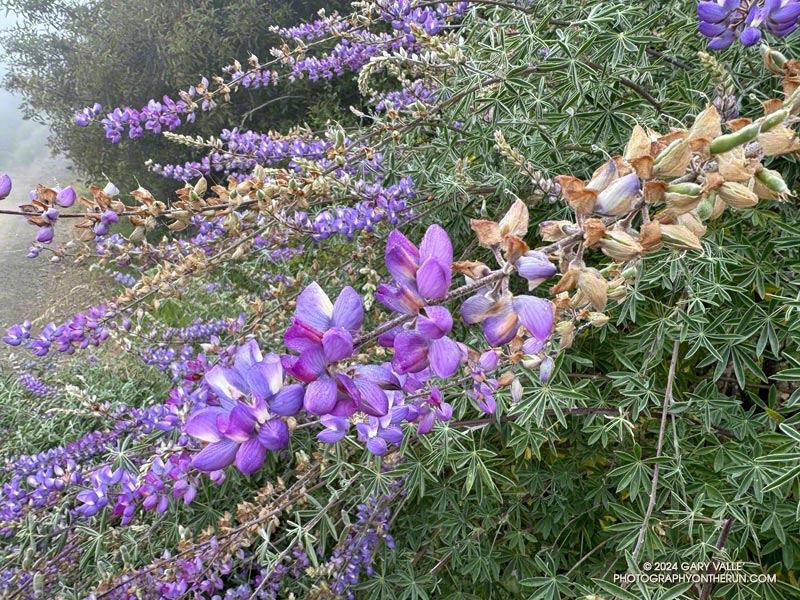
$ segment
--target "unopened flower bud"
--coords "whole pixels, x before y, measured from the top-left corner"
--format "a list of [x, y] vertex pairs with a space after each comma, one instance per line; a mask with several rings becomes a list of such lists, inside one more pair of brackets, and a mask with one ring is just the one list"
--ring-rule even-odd
[[634, 173], [631, 173], [618, 179], [611, 184], [604, 190], [598, 194], [594, 207], [594, 212], [603, 216], [621, 216], [626, 214], [631, 211], [634, 200], [641, 190], [641, 183], [638, 176]]
[[595, 171], [592, 178], [586, 186], [586, 188], [600, 192], [606, 189], [617, 177], [618, 170], [616, 164], [613, 160], [609, 160]]
[[519, 403], [523, 397], [524, 389], [521, 383], [519, 378], [517, 376], [512, 383], [510, 389], [511, 396], [514, 403]]
[[551, 377], [555, 366], [554, 362], [552, 358], [548, 356], [544, 358], [540, 367], [539, 372], [539, 378], [542, 383], [547, 383]]
[[0, 177], [0, 200], [4, 199], [11, 193], [12, 187], [12, 182], [10, 176], [7, 174], [2, 174]]

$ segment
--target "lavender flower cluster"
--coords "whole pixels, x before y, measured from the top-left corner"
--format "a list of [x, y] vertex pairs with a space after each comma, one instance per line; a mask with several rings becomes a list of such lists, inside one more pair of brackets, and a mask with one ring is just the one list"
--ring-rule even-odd
[[[462, 16], [468, 8], [468, 2], [442, 3], [427, 7], [412, 7], [408, 0], [385, 0], [378, 3], [381, 19], [390, 23], [395, 31], [403, 33], [400, 37], [389, 33], [378, 34], [359, 28], [347, 21], [323, 17], [306, 26], [278, 30], [289, 39], [317, 39], [334, 33], [339, 41], [330, 52], [319, 57], [308, 56], [292, 61], [288, 79], [292, 80], [306, 77], [313, 81], [340, 76], [346, 72], [355, 72], [368, 63], [371, 58], [385, 51], [414, 50], [416, 42], [415, 31], [423, 31], [430, 35], [437, 35], [448, 20]], [[126, 106], [114, 108], [100, 120], [111, 143], [118, 143], [126, 132], [131, 139], [140, 138], [146, 130], [156, 134], [164, 130], [174, 131], [185, 122], [194, 122], [198, 105], [201, 111], [212, 110], [216, 105], [211, 93], [207, 93], [209, 82], [204, 76], [199, 84], [179, 93], [178, 100], [165, 96], [160, 101], [152, 99], [144, 106], [138, 109]], [[228, 77], [220, 83], [227, 89], [235, 89], [239, 86], [252, 89], [278, 84], [279, 74], [256, 62], [254, 68], [244, 72], [238, 64], [230, 65], [222, 70]], [[85, 108], [75, 114], [75, 124], [85, 127], [102, 114], [102, 107], [96, 103], [91, 107]]]
[[[27, 343], [37, 356], [46, 356], [53, 348], [62, 353], [72, 354], [78, 349], [84, 349], [90, 346], [96, 347], [108, 338], [110, 329], [106, 322], [117, 314], [114, 310], [104, 305], [90, 307], [86, 313], [79, 313], [70, 318], [67, 322], [57, 325], [53, 321], [43, 328], [36, 339], [31, 338], [31, 323], [27, 320], [20, 324], [13, 325], [2, 339], [7, 344], [15, 347]], [[124, 321], [123, 326], [126, 330], [130, 328], [130, 322]]]
[[751, 46], [760, 42], [763, 30], [780, 37], [786, 36], [796, 30], [800, 16], [800, 0], [712, 0], [698, 2], [699, 32], [710, 39], [708, 46], [710, 50], [723, 50], [737, 40], [744, 46]]
[[373, 573], [372, 565], [379, 545], [383, 541], [389, 549], [394, 548], [394, 542], [389, 530], [389, 524], [392, 513], [392, 506], [397, 496], [405, 494], [402, 480], [396, 480], [391, 484], [387, 493], [381, 496], [370, 496], [366, 502], [357, 506], [357, 517], [346, 537], [334, 550], [331, 558], [325, 566], [325, 570], [333, 574], [331, 589], [336, 596], [353, 600], [352, 587], [357, 584], [362, 573], [370, 577]]

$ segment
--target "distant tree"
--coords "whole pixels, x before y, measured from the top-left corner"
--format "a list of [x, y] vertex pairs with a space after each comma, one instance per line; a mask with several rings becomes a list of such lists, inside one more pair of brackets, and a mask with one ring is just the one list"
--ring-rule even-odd
[[[80, 173], [95, 180], [105, 174], [119, 185], [136, 185], [133, 174], [148, 188], [167, 194], [176, 184], [136, 168], [149, 159], [164, 163], [178, 163], [195, 158], [196, 154], [157, 135], [133, 143], [124, 139], [117, 145], [108, 144], [101, 127], [76, 128], [73, 118], [75, 111], [99, 101], [106, 108], [125, 103], [138, 108], [148, 101], [196, 83], [202, 75], [212, 76], [236, 59], [244, 63], [251, 52], [267, 61], [268, 51], [280, 39], [269, 30], [272, 25], [288, 25], [310, 18], [323, 6], [330, 13], [348, 3], [296, 0], [133, 0], [0, 0], [0, 6], [18, 17], [17, 26], [0, 33], [0, 42], [8, 68], [3, 85], [21, 96], [25, 117], [51, 126], [50, 145], [54, 151], [68, 156]], [[347, 105], [359, 102], [354, 83], [333, 82], [279, 86], [235, 94], [228, 106], [198, 118], [195, 125], [182, 129], [180, 133], [205, 136], [218, 135], [223, 127], [237, 126], [260, 131], [280, 129], [299, 122], [322, 123], [314, 115], [348, 119]]]

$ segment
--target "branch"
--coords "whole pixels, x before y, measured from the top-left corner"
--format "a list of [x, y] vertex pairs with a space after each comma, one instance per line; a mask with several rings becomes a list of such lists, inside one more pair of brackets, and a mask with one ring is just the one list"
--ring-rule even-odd
[[[661, 458], [669, 407], [673, 400], [673, 387], [678, 359], [680, 346], [680, 341], [675, 339], [672, 355], [662, 409], [659, 433], [657, 445], [656, 458]], [[637, 542], [632, 554], [633, 560], [637, 560], [642, 548], [646, 534], [656, 501], [657, 489], [658, 484], [660, 463], [656, 462], [654, 466], [652, 483], [648, 505], [644, 519], [638, 538]]]
[[[712, 560], [707, 569], [707, 575], [714, 575], [717, 570], [717, 560], [719, 557], [719, 553], [724, 546], [728, 538], [733, 521], [733, 517], [727, 517], [723, 522], [723, 526], [716, 545], [717, 550], [712, 557]], [[710, 576], [702, 588], [702, 590], [698, 600], [708, 600], [713, 588], [713, 583]]]

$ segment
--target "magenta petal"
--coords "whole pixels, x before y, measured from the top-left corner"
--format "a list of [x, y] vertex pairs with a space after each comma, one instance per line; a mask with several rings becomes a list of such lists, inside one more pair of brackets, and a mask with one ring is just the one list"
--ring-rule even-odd
[[443, 421], [449, 421], [452, 417], [452, 406], [448, 403], [443, 403], [435, 409], [436, 416]]
[[283, 449], [289, 444], [290, 434], [288, 426], [283, 420], [277, 419], [272, 419], [262, 425], [258, 435], [258, 440], [263, 447], [269, 450], [276, 451]]
[[217, 418], [227, 411], [219, 407], [209, 407], [195, 412], [187, 421], [184, 427], [184, 432], [202, 441], [214, 443], [221, 440], [222, 436], [217, 426]]
[[246, 343], [239, 347], [235, 355], [234, 364], [234, 369], [241, 374], [242, 374], [251, 368], [253, 364], [261, 361], [263, 357], [257, 342], [251, 339]]
[[274, 354], [270, 354], [262, 361], [253, 365], [244, 375], [247, 383], [256, 399], [262, 400], [266, 400], [271, 397], [281, 389], [283, 382], [283, 369], [279, 357]]
[[269, 402], [269, 407], [273, 413], [282, 416], [294, 416], [299, 412], [303, 405], [304, 388], [299, 384], [294, 384], [283, 387]]
[[306, 389], [304, 399], [304, 408], [310, 413], [316, 415], [323, 415], [328, 413], [332, 410], [336, 403], [337, 397], [337, 389], [336, 382], [326, 375], [309, 384]]
[[354, 348], [352, 335], [346, 329], [335, 327], [327, 331], [323, 337], [322, 343], [325, 356], [328, 362], [337, 362], [345, 359], [351, 356]]
[[462, 356], [458, 345], [454, 341], [447, 337], [443, 337], [430, 343], [428, 355], [432, 369], [440, 378], [448, 378], [454, 375], [458, 369]]
[[494, 301], [484, 295], [480, 294], [469, 298], [462, 303], [460, 311], [462, 318], [467, 324], [472, 324], [484, 321], [489, 315], [495, 303]]
[[417, 322], [416, 329], [422, 336], [430, 340], [438, 339], [449, 333], [452, 329], [453, 323], [453, 319], [446, 307], [439, 306], [430, 306], [425, 308], [425, 314], [420, 313]]
[[313, 347], [301, 353], [297, 360], [291, 369], [291, 374], [302, 381], [308, 382], [313, 381], [319, 377], [325, 370], [328, 364], [322, 347]]
[[257, 471], [264, 463], [266, 456], [266, 450], [256, 437], [242, 444], [236, 454], [235, 460], [237, 468], [243, 473], [248, 475]]
[[385, 261], [388, 269], [393, 278], [399, 283], [412, 283], [419, 263], [419, 252], [416, 246], [412, 243], [398, 230], [394, 230], [390, 234], [387, 240], [385, 255]]
[[295, 311], [296, 317], [312, 327], [322, 332], [326, 331], [330, 326], [333, 313], [333, 306], [328, 297], [319, 285], [315, 281], [305, 288], [298, 298]]
[[378, 417], [386, 415], [389, 409], [388, 397], [384, 391], [375, 383], [361, 379], [356, 379], [355, 384], [358, 389], [360, 398], [359, 407], [362, 411], [369, 415]]
[[532, 296], [516, 296], [513, 301], [513, 306], [518, 315], [521, 322], [531, 333], [535, 337], [541, 339], [546, 339], [550, 335], [553, 325], [553, 308], [550, 302], [544, 299]]
[[240, 443], [247, 441], [251, 437], [255, 427], [256, 421], [250, 408], [242, 403], [238, 403], [233, 409], [227, 418], [223, 415], [217, 418], [217, 425], [221, 433], [228, 438]]
[[247, 385], [239, 374], [233, 370], [216, 364], [205, 376], [205, 381], [220, 399], [229, 406], [237, 399], [243, 396], [247, 390]]
[[363, 309], [361, 297], [352, 287], [346, 286], [340, 293], [333, 307], [333, 315], [331, 323], [333, 327], [341, 327], [355, 334], [361, 327], [363, 319]]
[[395, 352], [392, 363], [395, 370], [398, 374], [413, 373], [420, 371], [428, 366], [428, 341], [416, 332], [405, 331], [398, 334], [395, 339]]
[[284, 335], [284, 343], [290, 349], [297, 352], [302, 352], [311, 347], [321, 345], [322, 333], [296, 317], [292, 319], [292, 323]]
[[334, 408], [330, 411], [329, 415], [337, 417], [349, 417], [358, 411], [358, 405], [354, 398], [340, 391], [337, 396], [337, 400]]
[[448, 271], [453, 261], [453, 251], [451, 242], [449, 237], [445, 230], [439, 225], [433, 224], [427, 230], [421, 242], [419, 251], [420, 263], [430, 258], [435, 258], [443, 263], [447, 267]]
[[233, 463], [240, 445], [232, 440], [225, 439], [218, 442], [210, 444], [193, 457], [192, 461], [192, 465], [196, 468], [202, 471], [214, 471], [222, 469]]
[[419, 292], [423, 297], [434, 299], [444, 298], [449, 290], [451, 282], [451, 275], [450, 268], [443, 262], [436, 258], [429, 258], [422, 263], [417, 273], [416, 279]]

